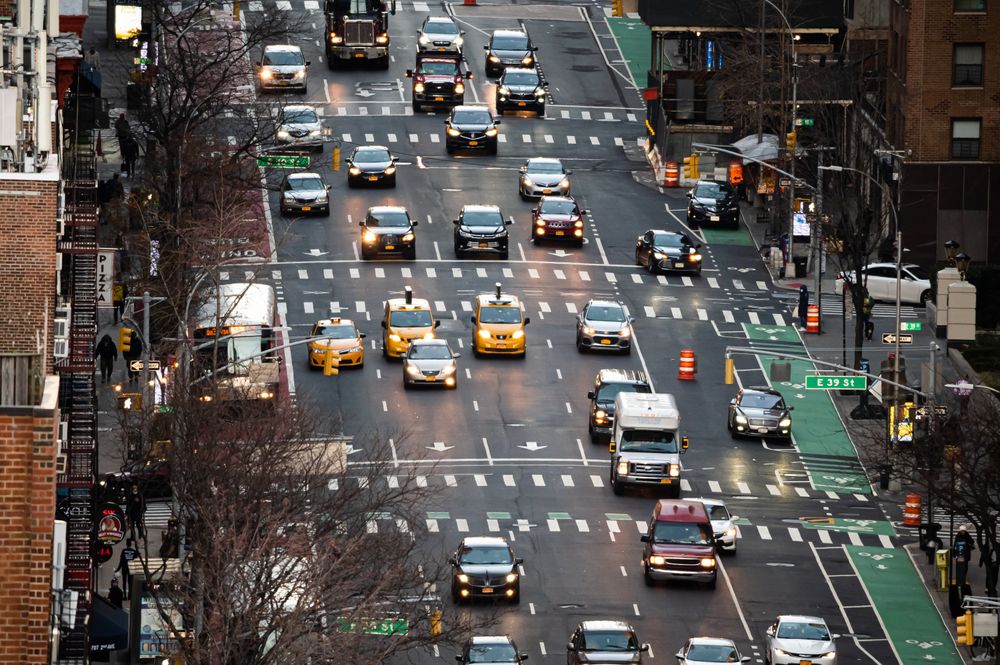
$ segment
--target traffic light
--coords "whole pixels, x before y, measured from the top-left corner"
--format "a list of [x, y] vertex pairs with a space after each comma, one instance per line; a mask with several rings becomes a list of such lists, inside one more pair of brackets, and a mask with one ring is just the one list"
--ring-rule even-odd
[[956, 631], [957, 635], [956, 644], [963, 645], [973, 646], [975, 641], [974, 626], [973, 615], [971, 611], [966, 611], [963, 615], [956, 618]]
[[735, 374], [734, 359], [730, 357], [726, 357], [724, 360], [724, 383], [727, 385], [733, 385], [735, 382]]
[[622, 7], [623, 0], [611, 0], [611, 4], [612, 16], [617, 17], [623, 17], [623, 5]]
[[786, 134], [786, 146], [789, 151], [794, 153], [796, 146], [797, 136], [797, 132], [794, 130]]
[[700, 176], [699, 169], [699, 156], [695, 153], [692, 154], [683, 158], [683, 174], [685, 178], [697, 180]]
[[324, 376], [333, 376], [339, 374], [339, 354], [331, 349], [326, 349], [324, 356], [324, 367], [323, 372]]
[[134, 332], [131, 328], [124, 326], [119, 328], [118, 337], [118, 351], [122, 354], [131, 350], [132, 337]]

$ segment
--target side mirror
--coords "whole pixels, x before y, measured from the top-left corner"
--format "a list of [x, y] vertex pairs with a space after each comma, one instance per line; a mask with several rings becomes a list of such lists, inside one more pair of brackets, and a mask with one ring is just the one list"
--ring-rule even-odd
[[751, 661], [751, 657], [747, 656], [743, 656], [740, 661], [742, 663], [746, 663]]
[[530, 317], [525, 317], [524, 321], [524, 325], [526, 325], [530, 324], [531, 320]]
[[587, 396], [587, 398], [591, 400], [596, 399], [596, 395], [594, 391], [588, 391]]
[[831, 639], [838, 639], [840, 638], [844, 636], [840, 634], [832, 634], [831, 637]]
[[359, 227], [363, 227], [365, 226], [365, 222], [363, 221], [359, 221], [358, 224]]
[[641, 645], [640, 650], [642, 652], [648, 652], [650, 649], [650, 645], [647, 643], [645, 643]]
[[311, 65], [311, 61], [306, 61], [305, 63], [305, 67], [306, 65], [307, 67]]
[[467, 71], [465, 75], [465, 77], [468, 81], [469, 80], [473, 79], [473, 72], [469, 71]]
[[581, 210], [580, 211], [580, 215], [586, 215], [590, 214], [590, 210], [588, 209], [583, 209]]
[[365, 333], [360, 333], [359, 337], [362, 339], [365, 339], [367, 336], [367, 334]]
[[523, 558], [516, 558], [515, 560], [515, 564], [520, 565], [522, 565], [524, 560]]
[[381, 321], [381, 326], [384, 330], [387, 327], [385, 320]]
[[435, 320], [434, 324], [434, 328], [437, 328], [441, 325], [441, 321], [439, 320]]
[[570, 652], [575, 652], [576, 648], [572, 642], [568, 642], [566, 646], [567, 651]]
[[685, 437], [682, 437], [682, 449], [686, 451], [689, 447], [689, 439], [687, 436], [683, 436]]
[[456, 654], [455, 657], [456, 661], [463, 662], [464, 662], [464, 658], [462, 654]]
[[452, 357], [456, 359], [461, 357], [461, 353], [456, 352], [452, 352]]
[[571, 170], [566, 170], [565, 173], [565, 175], [570, 175], [574, 172]]
[[483, 48], [483, 50], [488, 51], [489, 49], [489, 45], [484, 45]]
[[332, 186], [329, 184], [324, 185], [324, 186], [327, 191], [330, 191]]
[[476, 316], [474, 316], [470, 317], [470, 319], [473, 324], [477, 324], [477, 320]]
[[419, 225], [419, 221], [417, 220], [411, 220], [411, 226], [414, 227], [418, 226]]
[[507, 219], [509, 220], [505, 220], [504, 224], [505, 226], [509, 226], [513, 224], [514, 223], [512, 219]]
[[616, 442], [612, 440], [609, 444], [609, 453], [614, 454], [616, 451]]
[[684, 659], [683, 653], [682, 651], [678, 651], [675, 655], [675, 659], [676, 657], [678, 660], [679, 661]]
[[695, 249], [699, 249], [703, 246], [699, 243], [696, 243], [694, 247]]
[[693, 193], [689, 191], [689, 192], [686, 193], [686, 197], [690, 199], [691, 198], [693, 198]]
[[641, 535], [640, 536], [640, 541], [643, 542], [649, 542], [649, 535], [647, 534], [643, 534]]
[[528, 660], [529, 656], [527, 653], [520, 653], [519, 656], [522, 661]]
[[455, 225], [460, 225], [460, 220], [456, 219], [451, 222]]
[[786, 406], [787, 410], [790, 411], [794, 410], [796, 408], [793, 406]]
[[537, 52], [538, 51], [538, 47], [536, 46], [532, 46], [530, 50], [533, 52]]
[[453, 556], [451, 557], [449, 557], [448, 562], [449, 563], [453, 565], [457, 565], [457, 561], [455, 557]]
[[730, 405], [736, 405], [736, 398], [732, 398], [729, 402]]
[[409, 69], [405, 70], [405, 76], [408, 78], [412, 78], [413, 76], [413, 71], [412, 69]]

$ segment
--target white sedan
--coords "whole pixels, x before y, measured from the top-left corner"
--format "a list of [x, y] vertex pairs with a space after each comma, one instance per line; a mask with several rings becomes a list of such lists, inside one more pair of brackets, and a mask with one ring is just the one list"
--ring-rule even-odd
[[685, 645], [675, 656], [678, 661], [678, 665], [701, 665], [715, 663], [747, 663], [752, 659], [748, 656], [742, 656], [732, 640], [724, 638], [700, 637], [694, 637], [689, 639]]
[[[873, 263], [862, 269], [862, 283], [866, 285], [870, 296], [876, 301], [895, 303], [896, 297], [896, 263]], [[902, 303], [924, 305], [931, 299], [931, 284], [929, 276], [923, 268], [914, 264], [903, 264], [901, 268], [900, 281], [900, 299]], [[846, 291], [849, 296], [849, 287], [855, 276], [853, 270], [837, 273], [835, 289], [838, 294]]]
[[718, 499], [700, 498], [693, 500], [702, 502], [709, 516], [713, 531], [721, 550], [735, 554], [737, 546], [737, 530], [734, 522], [738, 517], [731, 514], [723, 501]]
[[794, 615], [783, 615], [777, 617], [766, 631], [766, 643], [765, 662], [769, 665], [800, 665], [804, 662], [808, 662], [812, 665], [836, 665], [837, 659], [836, 646], [833, 640], [840, 636], [831, 634], [824, 619], [818, 617]]

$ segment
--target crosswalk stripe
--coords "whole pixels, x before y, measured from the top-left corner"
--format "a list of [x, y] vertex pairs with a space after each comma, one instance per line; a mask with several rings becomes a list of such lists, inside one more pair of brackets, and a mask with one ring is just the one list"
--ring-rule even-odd
[[384, 279], [385, 277], [385, 272], [383, 268], [380, 268], [376, 267], [374, 273], [375, 271], [375, 277], [379, 279]]
[[423, 488], [427, 487], [427, 480], [426, 476], [422, 475], [418, 475], [416, 478], [416, 483], [418, 487]]
[[802, 536], [798, 528], [794, 527], [788, 527], [788, 531], [790, 539], [795, 542], [803, 542]]
[[592, 475], [590, 476], [592, 484], [595, 488], [600, 488], [604, 486], [603, 479], [600, 475]]
[[477, 277], [484, 278], [488, 276], [485, 268], [477, 268]]
[[654, 310], [652, 306], [644, 306], [644, 310], [647, 317], [650, 318], [655, 318], [656, 315]]
[[308, 274], [307, 270], [303, 269], [299, 269], [297, 272], [298, 274], [298, 278], [303, 280], [307, 280], [308, 278]]
[[867, 502], [869, 501], [868, 497], [862, 494], [853, 494], [853, 497], [860, 502]]
[[767, 289], [768, 291], [766, 282], [762, 281], [758, 281], [756, 282], [758, 290], [766, 291]]
[[768, 527], [759, 525], [757, 528], [759, 534], [762, 540], [771, 540], [772, 538]]
[[[397, 142], [397, 135], [394, 133], [389, 133], [388, 136], [388, 142], [393, 143]], [[388, 107], [383, 107], [384, 109], [388, 111]]]
[[398, 476], [387, 476], [387, 484], [388, 488], [393, 489], [397, 489], [399, 486], [399, 481]]
[[435, 278], [436, 276], [436, 269], [432, 267], [429, 267], [424, 269], [428, 278]]
[[313, 303], [309, 301], [303, 302], [303, 307], [304, 313], [309, 314], [314, 313], [314, 308]]
[[698, 307], [697, 312], [699, 320], [704, 321], [708, 321], [708, 314], [707, 310]]
[[287, 314], [288, 310], [287, 303], [282, 301], [283, 302], [278, 302], [278, 312], [283, 316]]
[[586, 271], [581, 271], [583, 270], [577, 272], [581, 281], [590, 281], [590, 277], [588, 272]]
[[596, 146], [600, 145], [600, 141], [598, 137], [596, 136], [591, 136], [590, 138], [591, 144]]
[[718, 494], [721, 493], [721, 486], [718, 481], [710, 480], [708, 484], [710, 492]]
[[684, 286], [689, 287], [693, 287], [694, 285], [691, 277], [686, 275], [681, 277], [682, 283]]
[[426, 12], [430, 11], [428, 3], [424, 2], [414, 2], [413, 7], [414, 11], [419, 12]]
[[374, 141], [374, 134], [369, 133], [365, 133], [365, 141], [370, 144], [375, 142]]
[[775, 324], [779, 326], [785, 326], [786, 324], [784, 317], [779, 313], [774, 313], [773, 316]]
[[886, 535], [879, 535], [879, 540], [883, 547], [888, 548], [893, 548], [893, 544], [891, 538]]
[[254, 271], [245, 271], [244, 274], [244, 279], [248, 281], [252, 281], [255, 277], [255, 275]]
[[571, 302], [567, 302], [566, 304], [567, 312], [571, 314], [576, 314], [578, 311], [576, 304]]
[[554, 143], [554, 139], [552, 135], [548, 134], [545, 134], [544, 137], [543, 137], [546, 143], [550, 144]]
[[543, 475], [539, 474], [533, 474], [532, 477], [535, 487], [545, 487], [545, 480]]
[[413, 133], [409, 134], [409, 141], [412, 143], [418, 143], [419, 141], [419, 136], [416, 134], [411, 134]]
[[508, 268], [503, 268], [502, 271], [504, 277], [507, 278], [513, 278], [513, 273], [512, 269]]
[[832, 544], [832, 539], [830, 533], [826, 530], [817, 530], [818, 537], [822, 543], [827, 544]]
[[735, 318], [733, 314], [730, 310], [723, 310], [723, 315], [725, 323], [735, 323]]
[[835, 492], [831, 491], [826, 491], [826, 493], [827, 497], [831, 499], [837, 500], [839, 499], [839, 495]]
[[343, 133], [342, 135], [342, 139], [344, 143], [352, 143], [352, 135], [349, 133]]
[[435, 143], [435, 144], [440, 142], [440, 136], [437, 134], [430, 134], [430, 139], [431, 143]]
[[366, 310], [366, 306], [364, 301], [356, 301], [356, 311], [359, 313], [364, 313]]
[[854, 532], [848, 532], [848, 536], [850, 540], [853, 545], [859, 546], [863, 545], [862, 540], [858, 534]]
[[753, 311], [748, 312], [748, 317], [752, 325], [759, 325], [760, 321], [759, 314]]
[[537, 269], [531, 268], [529, 268], [528, 273], [530, 278], [533, 279], [539, 279], [540, 276]]
[[718, 289], [719, 287], [719, 283], [717, 278], [713, 277], [708, 277], [707, 280], [709, 287], [714, 289]]
[[434, 519], [427, 519], [426, 524], [428, 532], [433, 533], [439, 533], [439, 527], [438, 520]]
[[749, 486], [746, 482], [737, 482], [737, 488], [741, 494], [750, 494], [751, 492]]
[[589, 111], [585, 110], [581, 112], [581, 118], [584, 120], [589, 120], [591, 119], [591, 115]]
[[570, 145], [575, 145], [576, 143], [576, 137], [571, 135], [567, 135], [567, 143]]
[[474, 477], [476, 485], [481, 487], [487, 485], [486, 477], [482, 474], [474, 474]]
[[808, 498], [809, 496], [808, 492], [805, 488], [798, 486], [794, 488], [799, 497]]
[[271, 273], [272, 280], [276, 281], [280, 281], [283, 277], [281, 271], [277, 270], [273, 270]]
[[332, 269], [323, 269], [323, 278], [328, 280], [332, 280], [333, 278], [333, 273]]
[[580, 519], [575, 520], [578, 531], [584, 533], [589, 532], [590, 530], [589, 526], [586, 520]]
[[452, 276], [460, 279], [462, 276], [462, 272], [460, 268], [452, 268]]
[[561, 118], [565, 119], [569, 119], [570, 115], [569, 111], [564, 109], [560, 111]]
[[331, 314], [340, 314], [341, 308], [339, 301], [330, 301], [329, 305]]
[[607, 523], [609, 533], [619, 533], [620, 531], [617, 521], [613, 520], [608, 520]]
[[636, 527], [638, 532], [640, 535], [648, 533], [648, 526], [644, 522], [640, 521], [635, 521], [634, 523]]
[[522, 137], [522, 143], [531, 143], [532, 139], [531, 135], [527, 134], [522, 134], [521, 139]]
[[766, 487], [770, 494], [776, 496], [781, 496], [781, 492], [779, 488], [772, 484], [766, 484]]
[[471, 303], [467, 301], [462, 301], [461, 305], [464, 312], [469, 312], [473, 311], [473, 308]]
[[499, 525], [499, 521], [495, 519], [487, 519], [487, 525], [489, 531], [494, 533], [499, 532], [500, 529]]
[[349, 274], [351, 279], [359, 279], [360, 277], [360, 270], [356, 268], [350, 268], [349, 270]]
[[566, 279], [565, 274], [562, 270], [557, 269], [553, 269], [553, 273], [556, 279], [562, 280]]
[[634, 283], [638, 284], [642, 284], [643, 282], [642, 277], [640, 274], [636, 273], [632, 273], [631, 276]]
[[619, 147], [624, 147], [624, 140], [620, 137], [615, 137], [614, 140], [615, 145]]
[[378, 525], [377, 521], [373, 520], [366, 520], [366, 527], [367, 533], [371, 534], [378, 533]]
[[669, 284], [665, 275], [657, 275], [657, 280], [660, 285], [664, 286], [668, 286]]
[[574, 483], [573, 479], [571, 475], [561, 475], [561, 479], [565, 487], [574, 487]]
[[438, 312], [443, 312], [447, 311], [445, 304], [443, 301], [435, 301], [435, 310]]
[[464, 533], [469, 531], [468, 523], [466, 519], [459, 518], [455, 520], [456, 524], [456, 529], [460, 532]]
[[515, 481], [513, 475], [505, 474], [504, 473], [503, 478], [504, 484], [509, 487], [515, 487]]
[[499, 134], [497, 138], [499, 143], [507, 143], [507, 138], [506, 134]]
[[450, 487], [457, 487], [457, 483], [456, 479], [454, 475], [445, 475], [444, 477], [446, 485]]
[[560, 528], [557, 520], [553, 519], [547, 519], [547, 525], [550, 532], [559, 532]]
[[626, 114], [627, 120], [630, 122], [636, 122], [636, 115], [630, 112]]
[[683, 318], [681, 310], [679, 307], [671, 307], [671, 314], [674, 319], [679, 319]]
[[742, 281], [740, 280], [733, 280], [733, 285], [736, 290], [745, 290], [745, 288]]
[[551, 309], [548, 303], [540, 301], [538, 304], [539, 306], [540, 311], [544, 313], [550, 313]]
[[259, 0], [251, 0], [248, 4], [248, 10], [252, 12], [263, 12], [263, 2]]

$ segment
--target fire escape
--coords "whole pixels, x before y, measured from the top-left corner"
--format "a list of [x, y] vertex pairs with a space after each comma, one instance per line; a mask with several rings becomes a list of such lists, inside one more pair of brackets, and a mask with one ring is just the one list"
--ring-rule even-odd
[[70, 128], [72, 136], [64, 155], [63, 185], [65, 197], [63, 235], [57, 239], [57, 251], [68, 258], [68, 290], [71, 306], [66, 356], [57, 360], [56, 368], [60, 375], [60, 408], [63, 415], [65, 434], [62, 452], [65, 456], [65, 464], [57, 479], [59, 496], [84, 510], [73, 510], [67, 525], [67, 543], [65, 588], [80, 592], [75, 629], [65, 633], [59, 649], [59, 663], [82, 665], [89, 662], [88, 616], [91, 608], [91, 593], [96, 590], [91, 549], [92, 544], [95, 476], [97, 469], [97, 403], [94, 344], [97, 332], [98, 182], [93, 130]]

